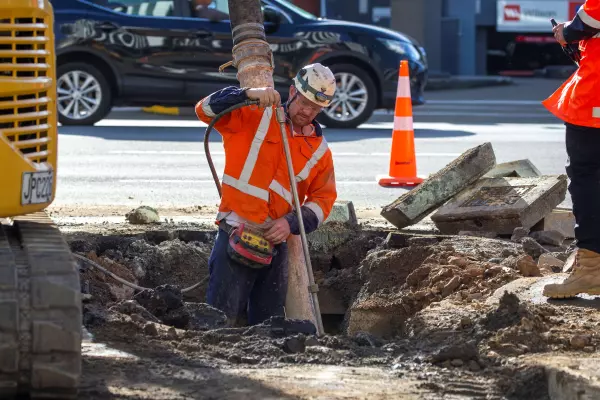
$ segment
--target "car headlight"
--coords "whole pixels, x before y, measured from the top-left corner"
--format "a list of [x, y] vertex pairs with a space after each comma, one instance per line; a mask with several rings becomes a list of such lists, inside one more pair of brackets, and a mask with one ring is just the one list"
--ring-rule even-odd
[[386, 46], [389, 50], [401, 55], [405, 55], [412, 59], [419, 60], [421, 59], [421, 53], [411, 44], [403, 41], [381, 38], [377, 39]]

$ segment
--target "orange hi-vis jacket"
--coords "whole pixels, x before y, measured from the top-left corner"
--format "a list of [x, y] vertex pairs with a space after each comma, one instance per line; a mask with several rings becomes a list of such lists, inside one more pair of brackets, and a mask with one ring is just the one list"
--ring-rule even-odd
[[581, 58], [578, 70], [558, 89], [542, 103], [549, 111], [562, 120], [570, 124], [596, 128], [600, 128], [600, 0], [587, 0], [579, 10], [575, 18], [570, 23], [565, 24], [564, 37], [567, 42], [579, 42], [579, 49], [581, 53]]
[[[222, 135], [225, 154], [225, 166], [222, 181], [222, 196], [217, 221], [222, 219], [232, 212], [243, 219], [259, 225], [266, 221], [285, 217], [290, 223], [292, 234], [298, 234], [297, 221], [293, 224], [293, 219], [298, 217], [293, 212], [293, 200], [279, 123], [277, 121], [274, 108], [262, 109], [254, 105], [236, 109], [220, 118], [214, 127]], [[307, 233], [317, 228], [329, 215], [337, 196], [332, 154], [317, 122], [313, 121], [315, 128], [315, 134], [311, 136], [293, 135], [288, 125], [287, 132], [304, 223]], [[210, 123], [211, 119], [224, 110], [247, 99], [246, 91], [235, 87], [228, 87], [214, 93], [198, 102], [195, 109], [198, 118], [205, 123]]]

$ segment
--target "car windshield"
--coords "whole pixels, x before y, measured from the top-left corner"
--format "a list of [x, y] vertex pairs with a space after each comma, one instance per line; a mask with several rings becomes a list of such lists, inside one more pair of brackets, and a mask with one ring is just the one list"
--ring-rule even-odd
[[274, 3], [283, 5], [283, 6], [288, 8], [300, 15], [304, 18], [312, 20], [316, 20], [319, 18], [318, 17], [311, 13], [288, 1], [284, 0], [274, 0]]

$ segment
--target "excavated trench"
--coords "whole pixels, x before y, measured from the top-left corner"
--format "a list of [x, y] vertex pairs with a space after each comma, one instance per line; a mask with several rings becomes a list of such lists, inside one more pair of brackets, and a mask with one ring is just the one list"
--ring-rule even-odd
[[[594, 331], [600, 324], [600, 318], [584, 309], [564, 306], [525, 304], [510, 293], [505, 293], [495, 302], [489, 300], [497, 289], [519, 277], [540, 274], [532, 266], [528, 254], [539, 252], [538, 247], [501, 240], [466, 237], [448, 237], [400, 235], [388, 236], [388, 232], [374, 229], [333, 226], [310, 238], [315, 279], [320, 286], [320, 301], [327, 336], [316, 338], [312, 324], [275, 318], [253, 327], [227, 327], [224, 313], [204, 304], [206, 284], [186, 293], [180, 292], [208, 275], [207, 261], [215, 236], [214, 230], [150, 230], [136, 235], [70, 233], [66, 235], [72, 250], [87, 257], [123, 279], [152, 290], [141, 291], [132, 289], [84, 263], [80, 263], [82, 290], [84, 294], [84, 325], [95, 339], [151, 359], [169, 360], [180, 366], [201, 365], [212, 368], [232, 368], [240, 365], [263, 368], [293, 364], [382, 367], [396, 378], [416, 377], [427, 391], [463, 398], [547, 399], [548, 395], [544, 370], [520, 363], [517, 357], [524, 354], [566, 350], [586, 352], [595, 351], [598, 341]], [[565, 259], [565, 249], [553, 248], [556, 256]], [[92, 363], [93, 370], [101, 367]]]

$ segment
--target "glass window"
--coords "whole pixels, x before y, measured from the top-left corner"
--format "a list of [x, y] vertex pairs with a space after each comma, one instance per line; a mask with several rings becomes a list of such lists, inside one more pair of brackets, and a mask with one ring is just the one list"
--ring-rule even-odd
[[228, 0], [189, 0], [190, 7], [191, 11], [191, 15], [197, 18], [201, 18], [216, 21], [228, 20], [229, 18]]
[[311, 20], [316, 20], [319, 18], [318, 17], [311, 13], [292, 3], [288, 1], [284, 0], [279, 0], [274, 4], [280, 3], [286, 7], [290, 9], [300, 15], [304, 18]]
[[174, 16], [174, 0], [92, 0], [93, 3], [108, 9], [130, 15], [142, 16], [165, 17]]

